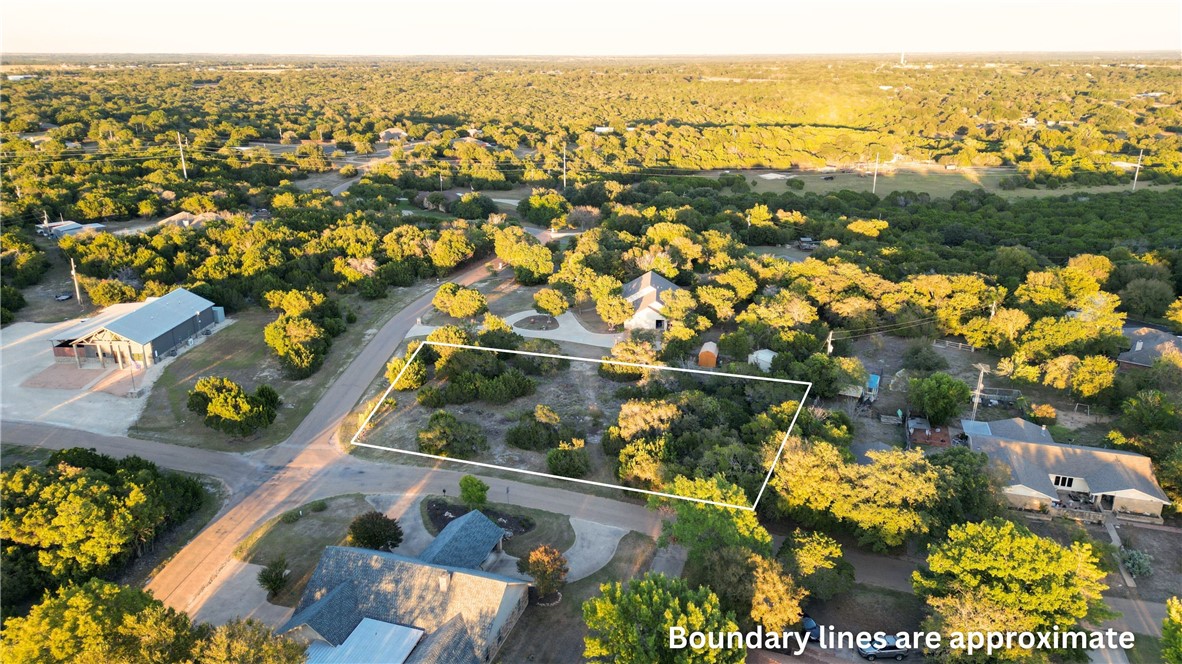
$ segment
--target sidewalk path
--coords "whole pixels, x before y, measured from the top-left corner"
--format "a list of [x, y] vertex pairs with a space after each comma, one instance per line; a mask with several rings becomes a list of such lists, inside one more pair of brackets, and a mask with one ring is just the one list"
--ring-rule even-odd
[[[530, 330], [515, 326], [518, 321], [540, 314], [533, 310], [527, 310], [508, 315], [503, 319], [514, 327], [514, 332], [526, 338], [541, 338], [606, 348], [610, 348], [625, 338], [624, 333], [610, 334], [595, 333], [586, 329], [570, 311], [566, 312], [555, 318], [560, 326], [553, 330]], [[416, 324], [407, 332], [407, 337], [425, 337], [440, 326]]]

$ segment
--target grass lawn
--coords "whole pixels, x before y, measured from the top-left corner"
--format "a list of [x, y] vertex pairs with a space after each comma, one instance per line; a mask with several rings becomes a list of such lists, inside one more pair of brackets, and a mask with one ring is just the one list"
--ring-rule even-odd
[[245, 539], [235, 550], [235, 556], [244, 562], [265, 565], [281, 555], [286, 556], [289, 575], [287, 585], [269, 601], [275, 604], [294, 607], [303, 591], [325, 547], [343, 544], [347, 537], [348, 527], [353, 518], [373, 509], [361, 494], [347, 494], [326, 499], [327, 509], [320, 512], [311, 511], [307, 505], [292, 511], [303, 515], [293, 523], [284, 523], [281, 515], [269, 521]]
[[[342, 299], [343, 304], [356, 313], [359, 319], [335, 340], [324, 364], [318, 372], [303, 380], [289, 380], [284, 377], [278, 359], [264, 341], [262, 329], [276, 318], [277, 314], [254, 307], [236, 315], [234, 322], [174, 359], [155, 383], [140, 418], [129, 430], [129, 436], [222, 451], [246, 451], [271, 446], [287, 438], [313, 407], [335, 377], [344, 370], [368, 340], [394, 313], [433, 288], [433, 284], [421, 283], [411, 287], [392, 289], [386, 299], [367, 301], [351, 296]], [[226, 376], [251, 391], [261, 384], [269, 384], [278, 391], [283, 401], [275, 422], [269, 427], [245, 439], [238, 439], [208, 428], [186, 408], [187, 395], [199, 378], [210, 375]]]
[[561, 603], [552, 607], [532, 606], [528, 607], [499, 653], [497, 661], [505, 664], [528, 661], [547, 662], [581, 661], [586, 630], [582, 617], [581, 607], [586, 600], [600, 594], [600, 586], [606, 583], [629, 580], [643, 574], [648, 568], [656, 549], [653, 539], [636, 532], [629, 532], [620, 542], [612, 560], [595, 574], [566, 586], [562, 591], [563, 597]]
[[1134, 648], [1125, 652], [1131, 664], [1159, 664], [1165, 661], [1162, 654], [1162, 643], [1160, 638], [1147, 635], [1136, 634]]
[[916, 595], [878, 587], [857, 584], [851, 591], [826, 602], [811, 602], [806, 610], [819, 624], [832, 626], [839, 631], [883, 631], [889, 633], [918, 630], [923, 614], [922, 602]]
[[7, 469], [18, 464], [33, 467], [41, 467], [56, 450], [52, 449], [11, 444], [3, 444], [3, 449], [0, 455], [0, 468]]
[[[532, 550], [538, 546], [545, 544], [564, 552], [574, 545], [575, 535], [568, 516], [560, 514], [514, 505], [489, 502], [488, 507], [507, 515], [527, 517], [533, 521], [535, 527], [526, 533], [513, 537], [505, 542], [504, 549], [509, 555], [522, 559]], [[432, 498], [441, 498], [456, 504], [459, 502], [445, 496], [433, 495], [424, 498], [419, 504], [424, 525], [433, 537], [438, 533], [427, 513], [427, 501]]]

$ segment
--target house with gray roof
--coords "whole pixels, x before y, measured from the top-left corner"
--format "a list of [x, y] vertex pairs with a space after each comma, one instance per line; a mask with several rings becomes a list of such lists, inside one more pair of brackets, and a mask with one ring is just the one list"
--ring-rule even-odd
[[649, 271], [622, 286], [622, 296], [634, 308], [634, 315], [623, 324], [626, 329], [664, 330], [668, 322], [661, 313], [663, 306], [662, 293], [683, 290], [664, 277], [652, 271]]
[[424, 562], [468, 569], [491, 569], [502, 552], [502, 543], [506, 533], [503, 529], [478, 510], [473, 510], [453, 520], [442, 529], [432, 542], [418, 557]]
[[476, 570], [436, 564], [392, 553], [348, 547], [328, 547], [322, 556], [291, 619], [277, 631], [308, 642], [307, 663], [374, 661], [378, 653], [383, 664], [424, 664], [442, 662], [453, 664], [485, 664], [493, 659], [528, 604], [528, 582]]
[[1012, 506], [1021, 509], [1057, 508], [1160, 519], [1162, 508], [1171, 503], [1156, 481], [1151, 460], [1144, 455], [1119, 450], [1055, 443], [1044, 427], [1020, 418], [992, 422], [962, 421], [962, 427], [973, 450], [985, 453], [1008, 474], [1008, 482], [1002, 491]]
[[1182, 337], [1177, 336], [1157, 329], [1146, 327], [1126, 327], [1123, 331], [1125, 337], [1129, 340], [1131, 345], [1130, 349], [1119, 354], [1117, 360], [1120, 367], [1125, 369], [1144, 368], [1152, 367], [1155, 362], [1166, 352], [1173, 351], [1182, 352]]
[[191, 344], [194, 338], [223, 318], [224, 312], [212, 302], [180, 287], [164, 296], [149, 298], [142, 302], [115, 304], [99, 314], [53, 335], [50, 340], [55, 361], [82, 363], [86, 359], [95, 358], [105, 367], [108, 360], [114, 360], [121, 369], [127, 364], [152, 365], [171, 352]]

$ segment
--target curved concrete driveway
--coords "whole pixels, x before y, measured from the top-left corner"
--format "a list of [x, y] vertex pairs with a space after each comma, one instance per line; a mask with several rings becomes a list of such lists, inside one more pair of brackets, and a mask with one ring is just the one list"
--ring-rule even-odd
[[584, 578], [596, 572], [608, 564], [614, 555], [620, 541], [630, 530], [573, 517], [569, 519], [576, 536], [574, 544], [565, 553], [569, 568], [567, 582], [573, 582]]

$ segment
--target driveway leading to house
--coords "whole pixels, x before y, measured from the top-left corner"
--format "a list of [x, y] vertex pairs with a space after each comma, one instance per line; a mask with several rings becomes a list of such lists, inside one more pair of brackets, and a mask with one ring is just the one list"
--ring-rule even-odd
[[567, 582], [573, 582], [585, 578], [598, 571], [610, 562], [615, 553], [620, 541], [629, 531], [621, 528], [573, 517], [569, 520], [575, 532], [575, 542], [565, 553], [569, 568]]

